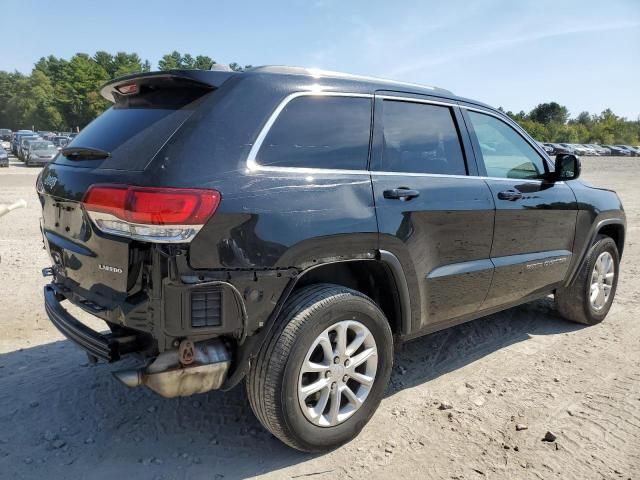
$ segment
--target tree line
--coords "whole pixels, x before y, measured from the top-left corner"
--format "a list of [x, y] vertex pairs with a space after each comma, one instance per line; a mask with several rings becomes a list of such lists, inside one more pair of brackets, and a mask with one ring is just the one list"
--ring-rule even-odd
[[[68, 60], [51, 55], [37, 60], [29, 76], [18, 72], [0, 71], [0, 128], [48, 130], [61, 131], [69, 131], [82, 128], [108, 107], [110, 103], [99, 94], [100, 87], [109, 80], [127, 74], [151, 71], [151, 63], [147, 60], [143, 60], [135, 53], [120, 52], [113, 54], [103, 51], [98, 51], [93, 56], [83, 53], [77, 53]], [[204, 55], [193, 56], [175, 51], [163, 56], [158, 63], [158, 70], [183, 69], [209, 69], [215, 62], [211, 57]], [[228, 66], [237, 72], [250, 67], [232, 63]]]
[[540, 142], [563, 143], [575, 143], [582, 144], [586, 143], [640, 145], [640, 119], [631, 121], [617, 115], [609, 108], [598, 114], [591, 114], [586, 111], [581, 112], [574, 118], [569, 118], [569, 113], [567, 108], [555, 102], [551, 102], [538, 105], [528, 113], [521, 111], [517, 114], [510, 111], [504, 112], [517, 122], [535, 138]]
[[[118, 52], [114, 54], [99, 50], [93, 56], [83, 53], [77, 53], [68, 60], [51, 55], [37, 60], [29, 76], [18, 72], [0, 71], [0, 128], [66, 131], [81, 129], [111, 104], [99, 95], [100, 86], [111, 79], [127, 74], [150, 71], [152, 66], [148, 60], [142, 60], [136, 53]], [[622, 144], [640, 145], [640, 121], [617, 116], [609, 108], [599, 114], [582, 113], [571, 119], [567, 108], [555, 102], [539, 104], [528, 113], [504, 112], [522, 126], [537, 140], [547, 142]], [[174, 51], [163, 56], [158, 62], [158, 70], [183, 69], [209, 69], [215, 62], [210, 56], [185, 54]], [[237, 72], [249, 67], [232, 62], [229, 67]]]

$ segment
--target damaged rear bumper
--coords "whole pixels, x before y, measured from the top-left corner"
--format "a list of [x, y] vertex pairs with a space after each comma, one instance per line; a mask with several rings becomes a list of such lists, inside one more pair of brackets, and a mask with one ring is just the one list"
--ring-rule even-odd
[[140, 350], [140, 342], [136, 335], [128, 333], [121, 335], [116, 335], [112, 333], [104, 334], [96, 331], [83, 324], [70, 314], [61, 304], [66, 298], [53, 283], [44, 287], [44, 297], [45, 309], [50, 320], [62, 334], [93, 357], [110, 362], [118, 361], [125, 354]]
[[[168, 350], [159, 354], [146, 368], [114, 372], [115, 377], [129, 387], [145, 386], [165, 397], [187, 396], [220, 388], [225, 382], [231, 363], [231, 356], [223, 341], [219, 339], [212, 339], [195, 343], [185, 340], [181, 343], [179, 349]], [[109, 362], [115, 362], [127, 354], [143, 350], [145, 342], [133, 331], [122, 330], [122, 333], [100, 333], [83, 324], [69, 313], [60, 303], [67, 298], [55, 284], [50, 284], [44, 287], [45, 309], [50, 320], [62, 334], [81, 348], [90, 356]]]

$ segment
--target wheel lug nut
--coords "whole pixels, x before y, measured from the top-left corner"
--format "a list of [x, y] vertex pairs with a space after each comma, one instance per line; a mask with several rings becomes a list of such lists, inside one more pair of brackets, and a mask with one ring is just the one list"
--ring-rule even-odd
[[344, 364], [345, 367], [348, 367], [350, 365], [350, 361], [351, 360], [347, 359]]
[[334, 359], [334, 364], [338, 364], [340, 361], [340, 359], [337, 355]]
[[343, 379], [342, 379], [345, 384], [347, 382], [349, 378], [348, 375], [344, 375]]
[[336, 387], [336, 382], [333, 382], [331, 385], [331, 390], [334, 391], [335, 391]]
[[326, 378], [330, 378], [332, 375], [331, 371], [329, 370], [325, 372], [325, 376]]

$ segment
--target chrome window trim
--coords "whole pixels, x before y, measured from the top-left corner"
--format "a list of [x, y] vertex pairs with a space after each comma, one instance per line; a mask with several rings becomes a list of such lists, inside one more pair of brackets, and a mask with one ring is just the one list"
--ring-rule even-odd
[[400, 96], [386, 95], [376, 95], [376, 97], [385, 100], [393, 100], [407, 102], [419, 103], [426, 104], [430, 104], [449, 107], [459, 107], [460, 105], [456, 103], [447, 102], [445, 101], [426, 99], [417, 98]]
[[[485, 180], [492, 180], [514, 182], [539, 183], [543, 183], [544, 179], [523, 179], [499, 177], [482, 176], [472, 175], [459, 175], [445, 174], [423, 173], [404, 172], [382, 171], [368, 171], [373, 176], [377, 175], [382, 176], [404, 176], [423, 177], [446, 178], [474, 179]], [[554, 184], [564, 184], [564, 181], [558, 181]]]
[[[491, 116], [497, 119], [515, 131], [525, 142], [531, 146], [544, 162], [546, 162], [548, 167], [554, 167], [554, 166], [546, 152], [538, 145], [534, 142], [530, 141], [528, 133], [522, 129], [523, 128], [516, 124], [517, 128], [516, 128], [508, 122], [506, 122], [504, 117], [489, 110], [485, 110], [480, 108], [471, 107], [464, 105], [460, 105], [460, 108]], [[541, 149], [545, 153], [541, 155]], [[524, 132], [527, 135], [523, 135]]]
[[[501, 120], [500, 116], [487, 111], [454, 103], [444, 102], [436, 100], [388, 95], [379, 95], [342, 92], [320, 91], [299, 91], [287, 95], [270, 115], [251, 148], [246, 161], [248, 171], [254, 172], [258, 171], [267, 172], [292, 173], [311, 175], [316, 174], [325, 174], [383, 176], [401, 176], [472, 179], [484, 180], [518, 181], [532, 183], [541, 183], [545, 180], [537, 179], [517, 179], [470, 175], [452, 175], [444, 174], [363, 170], [329, 169], [310, 167], [290, 167], [261, 165], [257, 161], [256, 157], [268, 133], [282, 111], [293, 99], [303, 96], [330, 96], [364, 98], [373, 98], [439, 105], [450, 107], [458, 107], [473, 110], [491, 115]], [[554, 182], [559, 185], [565, 182]]]
[[327, 169], [308, 167], [283, 167], [262, 165], [257, 162], [256, 157], [268, 133], [279, 116], [284, 109], [293, 99], [305, 96], [332, 96], [336, 97], [373, 98], [373, 94], [364, 94], [341, 92], [319, 91], [301, 91], [290, 94], [283, 99], [273, 112], [261, 130], [247, 157], [247, 168], [251, 171], [267, 171], [280, 172], [303, 173], [332, 173], [337, 172], [345, 174], [361, 174], [367, 170], [353, 170]]

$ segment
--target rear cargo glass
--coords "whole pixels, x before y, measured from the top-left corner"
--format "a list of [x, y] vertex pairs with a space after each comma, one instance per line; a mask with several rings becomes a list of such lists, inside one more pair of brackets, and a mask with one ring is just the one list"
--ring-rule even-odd
[[119, 101], [84, 128], [66, 147], [81, 147], [102, 150], [111, 154], [107, 159], [71, 159], [60, 153], [54, 163], [79, 167], [133, 171], [142, 171], [173, 133], [187, 120], [200, 103], [201, 97], [210, 90], [196, 90], [171, 89], [163, 91], [137, 95], [125, 101]]

